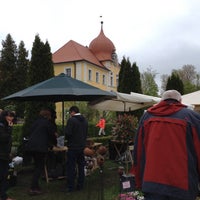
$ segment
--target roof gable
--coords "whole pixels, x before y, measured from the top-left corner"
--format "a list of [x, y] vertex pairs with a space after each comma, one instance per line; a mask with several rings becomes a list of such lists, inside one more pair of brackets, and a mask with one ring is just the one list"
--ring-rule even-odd
[[70, 62], [84, 60], [94, 64], [98, 66], [104, 67], [98, 60], [94, 55], [89, 49], [88, 47], [84, 47], [84, 46], [72, 40], [71, 40], [68, 42], [54, 53], [53, 52], [52, 59], [53, 57], [53, 62], [56, 63]]

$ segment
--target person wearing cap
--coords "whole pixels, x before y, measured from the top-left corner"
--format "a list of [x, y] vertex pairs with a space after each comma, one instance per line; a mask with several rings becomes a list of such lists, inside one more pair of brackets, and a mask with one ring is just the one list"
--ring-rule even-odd
[[163, 93], [161, 101], [157, 104], [149, 108], [140, 119], [134, 145], [134, 153], [133, 151], [136, 189], [142, 190], [146, 200], [195, 200], [198, 194], [198, 186], [200, 175], [200, 114], [192, 110], [187, 108], [187, 106], [181, 103], [181, 94], [175, 90], [168, 90]]
[[[83, 189], [84, 185], [84, 176], [85, 178], [84, 170], [85, 164], [84, 149], [86, 146], [86, 140], [88, 132], [88, 123], [84, 116], [79, 112], [79, 108], [76, 106], [72, 106], [69, 110], [70, 117], [67, 122], [67, 124], [65, 128], [65, 138], [67, 141], [67, 145], [68, 149], [67, 154], [67, 161], [66, 165], [67, 169], [67, 188], [65, 188], [63, 192], [67, 192], [67, 193]], [[76, 175], [76, 169], [78, 170], [77, 173], [77, 180], [76, 185], [75, 187]]]
[[3, 200], [14, 200], [10, 198], [9, 198], [7, 194], [7, 179], [9, 166], [11, 149], [12, 143], [12, 128], [13, 124], [14, 114], [12, 111], [2, 110], [1, 114], [0, 115], [0, 199]]

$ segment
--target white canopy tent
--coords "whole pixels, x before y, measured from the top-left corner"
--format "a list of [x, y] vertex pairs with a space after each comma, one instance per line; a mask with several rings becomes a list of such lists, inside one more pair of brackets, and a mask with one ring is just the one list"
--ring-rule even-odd
[[190, 105], [194, 106], [194, 110], [199, 111], [200, 111], [200, 90], [198, 91], [197, 91], [184, 95], [182, 95], [182, 103], [188, 105]]
[[108, 111], [117, 111], [126, 112], [133, 111], [139, 109], [148, 107], [153, 105], [154, 104], [159, 102], [160, 100], [160, 98], [136, 93], [131, 92], [131, 94], [127, 94], [118, 92], [115, 92], [116, 95], [117, 96], [111, 99], [99, 101], [94, 101], [89, 103], [89, 107], [90, 107], [94, 109]]

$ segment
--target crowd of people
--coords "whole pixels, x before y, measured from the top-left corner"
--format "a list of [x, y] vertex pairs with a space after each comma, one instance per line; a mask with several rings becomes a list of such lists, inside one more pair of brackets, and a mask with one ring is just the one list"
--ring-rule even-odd
[[[30, 134], [27, 142], [25, 147], [25, 151], [31, 156], [33, 160], [34, 168], [30, 184], [29, 195], [39, 195], [43, 193], [40, 184], [40, 179], [43, 172], [48, 152], [53, 146], [57, 146], [57, 136], [58, 138], [57, 127], [55, 121], [56, 117], [56, 113], [53, 109], [45, 108], [40, 110], [38, 118], [34, 121], [30, 128]], [[66, 187], [62, 191], [67, 193], [72, 192], [76, 190], [82, 190], [84, 185], [84, 168], [85, 166], [84, 149], [86, 145], [86, 141], [88, 132], [88, 123], [86, 119], [81, 115], [77, 106], [73, 106], [69, 109], [70, 117], [67, 122], [64, 132], [67, 142], [68, 152], [67, 150], [66, 170], [67, 180]], [[14, 200], [7, 196], [8, 183], [7, 176], [8, 178], [8, 173], [10, 158], [12, 140], [12, 136], [11, 132], [13, 123], [15, 116], [14, 112], [2, 110], [0, 116], [0, 184], [0, 200]], [[77, 182], [75, 182], [76, 178], [76, 166], [78, 166], [78, 171]]]
[[[134, 143], [133, 159], [134, 161], [135, 189], [144, 192], [144, 200], [195, 200], [199, 193], [200, 167], [200, 114], [190, 109], [185, 105], [181, 103], [181, 94], [175, 90], [168, 90], [163, 93], [161, 101], [146, 110], [141, 118], [140, 118]], [[69, 110], [70, 116], [65, 127], [64, 133], [68, 149], [66, 153], [66, 184], [62, 191], [66, 193], [70, 193], [84, 188], [84, 171], [85, 161], [84, 150], [88, 133], [88, 122], [85, 117], [81, 114], [77, 106], [72, 106]], [[49, 109], [42, 109], [39, 114], [38, 119], [34, 122], [30, 128], [30, 135], [26, 147], [33, 159], [34, 163], [34, 170], [30, 184], [29, 195], [35, 195], [42, 194], [42, 190], [39, 184], [39, 180], [44, 169], [45, 161], [48, 152], [52, 147], [57, 145], [57, 127], [55, 122], [56, 116], [56, 111]], [[2, 111], [0, 115], [0, 200], [13, 200], [6, 195], [7, 188], [6, 183], [7, 179], [9, 159], [12, 141], [11, 136], [13, 121], [15, 116], [13, 112], [9, 111]], [[97, 126], [100, 126], [100, 133], [105, 134], [103, 130], [106, 126], [101, 127], [98, 122]]]

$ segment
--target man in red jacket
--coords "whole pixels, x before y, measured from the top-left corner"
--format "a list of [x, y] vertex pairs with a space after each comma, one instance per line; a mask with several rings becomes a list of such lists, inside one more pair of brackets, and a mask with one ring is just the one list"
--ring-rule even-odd
[[200, 175], [200, 115], [181, 103], [181, 94], [175, 90], [169, 90], [165, 92], [164, 91], [161, 102], [148, 109], [144, 114], [140, 120], [134, 146], [134, 163], [136, 187], [137, 189], [141, 189], [145, 195], [145, 200], [195, 200], [198, 193], [198, 186]]

